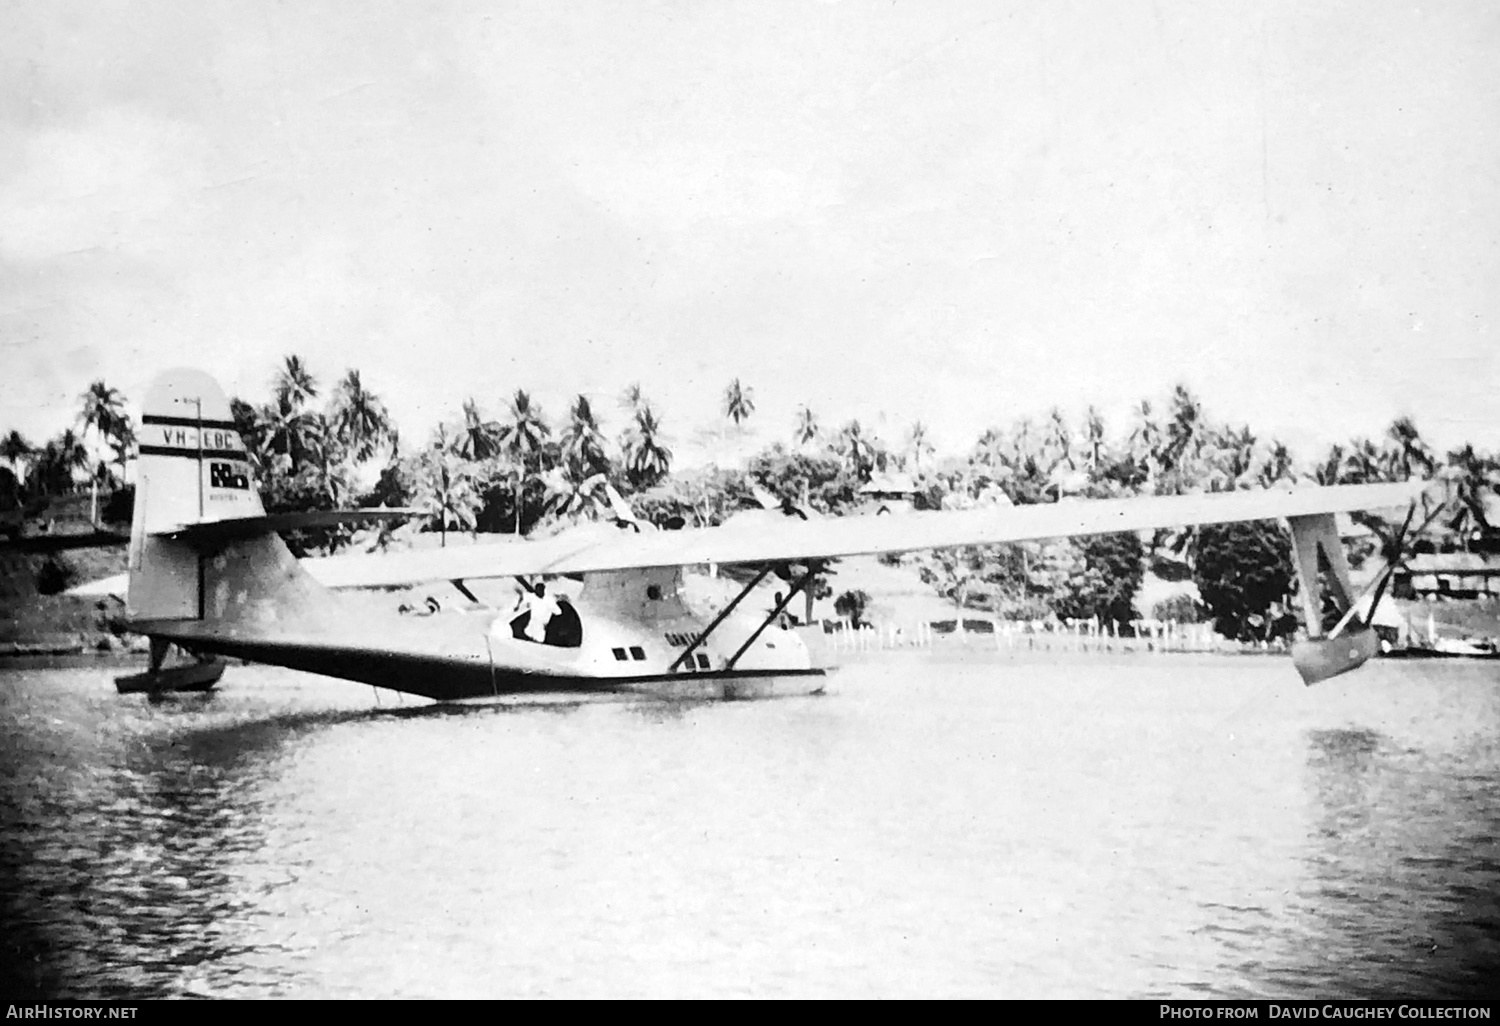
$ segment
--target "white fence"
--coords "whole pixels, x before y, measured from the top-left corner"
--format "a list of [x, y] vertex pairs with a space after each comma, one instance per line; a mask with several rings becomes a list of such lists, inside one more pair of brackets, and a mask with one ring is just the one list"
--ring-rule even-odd
[[907, 624], [888, 623], [877, 626], [863, 625], [855, 630], [846, 621], [823, 621], [824, 643], [839, 651], [862, 651], [953, 646], [1011, 651], [1140, 652], [1215, 652], [1282, 651], [1286, 646], [1280, 642], [1240, 643], [1216, 635], [1210, 624], [1154, 620], [1132, 620], [1133, 636], [1117, 633], [1113, 625], [1092, 621], [1013, 621], [969, 616], [947, 620], [917, 621]]

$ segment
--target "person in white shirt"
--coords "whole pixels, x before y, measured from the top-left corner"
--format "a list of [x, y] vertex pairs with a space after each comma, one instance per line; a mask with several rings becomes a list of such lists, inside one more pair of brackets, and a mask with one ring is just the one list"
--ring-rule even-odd
[[547, 625], [561, 610], [555, 598], [547, 594], [545, 584], [539, 582], [525, 603], [530, 615], [525, 631], [530, 640], [540, 643], [545, 642]]

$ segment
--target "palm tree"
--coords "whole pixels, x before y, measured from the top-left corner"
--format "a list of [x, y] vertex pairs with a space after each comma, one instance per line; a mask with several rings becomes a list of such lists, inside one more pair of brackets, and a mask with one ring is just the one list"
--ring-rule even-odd
[[1412, 418], [1404, 416], [1395, 420], [1388, 429], [1386, 461], [1393, 479], [1404, 480], [1419, 475], [1425, 477], [1432, 474], [1436, 466], [1436, 461], [1429, 446], [1421, 438]]
[[97, 450], [103, 451], [107, 442], [128, 419], [124, 409], [125, 399], [118, 390], [109, 386], [102, 380], [95, 380], [80, 397], [82, 404], [80, 423], [85, 434], [92, 428], [96, 433]]
[[37, 453], [37, 449], [16, 430], [12, 429], [0, 442], [0, 459], [4, 459], [18, 479], [25, 480]]
[[1072, 456], [1072, 437], [1071, 430], [1060, 408], [1054, 406], [1049, 412], [1047, 425], [1045, 430], [1044, 447], [1048, 469], [1064, 463], [1072, 470], [1075, 466]]
[[430, 444], [417, 458], [415, 503], [437, 522], [441, 536], [440, 545], [446, 547], [446, 532], [450, 526], [474, 531], [482, 501], [470, 466], [455, 451], [454, 441], [445, 428], [439, 425]]
[[1167, 470], [1185, 465], [1202, 447], [1202, 405], [1184, 384], [1175, 385], [1171, 401], [1171, 419], [1166, 428], [1166, 444], [1162, 452], [1162, 461]]
[[1283, 481], [1296, 481], [1295, 462], [1289, 449], [1280, 440], [1272, 439], [1269, 451], [1263, 464], [1257, 474], [1258, 481], [1263, 488], [1270, 488]]
[[575, 479], [562, 469], [558, 468], [543, 475], [542, 479], [546, 489], [546, 506], [555, 514], [562, 517], [576, 519], [598, 519], [600, 513], [609, 511], [611, 507], [607, 474], [600, 472], [581, 479]]
[[89, 455], [81, 437], [68, 427], [59, 436], [57, 442], [58, 449], [61, 455], [61, 463], [68, 471], [70, 476], [79, 471], [88, 471], [90, 462]]
[[928, 440], [928, 428], [918, 419], [912, 425], [908, 434], [907, 449], [911, 456], [914, 469], [920, 470], [923, 459], [934, 452], [934, 448]]
[[130, 455], [137, 440], [131, 419], [127, 416], [117, 423], [114, 430], [109, 439], [115, 462], [119, 468], [119, 480], [123, 484], [125, 477], [125, 467]]
[[816, 416], [810, 408], [804, 405], [798, 410], [796, 426], [794, 432], [794, 442], [799, 445], [808, 445], [817, 439], [820, 429]]
[[1090, 405], [1086, 411], [1084, 430], [1084, 452], [1091, 477], [1098, 477], [1100, 464], [1104, 459], [1106, 447], [1106, 430], [1102, 415], [1095, 406]]
[[725, 416], [732, 421], [737, 427], [754, 412], [753, 390], [742, 386], [740, 379], [734, 378], [726, 389], [724, 395], [724, 408]]
[[1149, 400], [1142, 400], [1134, 409], [1135, 425], [1132, 429], [1128, 438], [1131, 459], [1136, 465], [1146, 468], [1147, 478], [1154, 476], [1159, 465], [1158, 457], [1163, 441], [1163, 434], [1154, 414]]
[[305, 406], [319, 394], [316, 382], [307, 369], [304, 361], [295, 354], [286, 356], [273, 381], [273, 394], [279, 405], [288, 405], [299, 409]]
[[1344, 469], [1341, 475], [1341, 483], [1366, 483], [1386, 481], [1390, 479], [1386, 456], [1374, 442], [1366, 438], [1352, 440], [1350, 451], [1346, 454]]
[[1330, 486], [1340, 483], [1345, 469], [1345, 452], [1342, 446], [1335, 443], [1331, 445], [1323, 460], [1312, 470], [1312, 479], [1321, 486]]
[[[303, 464], [313, 457], [319, 446], [316, 418], [312, 412], [305, 409], [292, 391], [279, 390], [271, 405], [259, 410], [259, 419], [264, 423], [266, 431], [265, 444], [268, 452], [280, 455], [284, 460], [291, 476], [296, 476]], [[273, 471], [275, 467], [267, 467], [268, 471]]]
[[500, 442], [502, 430], [498, 422], [484, 419], [475, 400], [471, 397], [463, 402], [462, 413], [463, 421], [455, 443], [457, 453], [470, 462], [484, 462], [494, 458], [502, 452]]
[[337, 433], [329, 417], [321, 413], [310, 413], [309, 418], [310, 427], [309, 440], [313, 480], [320, 496], [332, 510], [340, 507], [349, 489], [346, 461], [349, 452]]
[[267, 418], [267, 409], [257, 406], [237, 397], [230, 399], [231, 416], [241, 437], [245, 443], [250, 461], [262, 483], [266, 481], [273, 454], [270, 442], [271, 428]]
[[641, 399], [635, 410], [634, 421], [624, 440], [624, 460], [627, 479], [633, 488], [640, 490], [651, 487], [669, 474], [672, 452], [661, 442], [661, 424], [648, 402]]
[[[281, 454], [285, 459], [291, 475], [295, 476], [319, 447], [316, 422], [306, 406], [319, 395], [317, 385], [300, 356], [287, 355], [273, 380], [273, 395], [271, 404], [260, 412], [260, 418], [266, 425], [266, 446], [269, 451]], [[277, 468], [267, 466], [268, 473]]]
[[604, 449], [604, 438], [587, 397], [579, 393], [575, 398], [570, 408], [568, 421], [561, 438], [562, 454], [569, 479], [576, 484], [601, 473], [608, 474], [609, 462]]
[[1022, 417], [1014, 422], [1008, 435], [1009, 455], [1006, 464], [1010, 472], [1005, 481], [1005, 492], [1013, 502], [1023, 504], [1038, 503], [1046, 497], [1051, 467], [1047, 458], [1047, 448], [1033, 420], [1029, 417]]
[[970, 462], [990, 468], [1010, 465], [1011, 452], [1009, 442], [1004, 432], [995, 426], [985, 430], [976, 443], [970, 457]]
[[524, 484], [536, 467], [545, 442], [551, 434], [539, 407], [534, 406], [531, 398], [525, 390], [517, 389], [510, 404], [510, 422], [503, 427], [500, 441], [516, 468], [515, 503], [515, 532], [518, 536], [521, 531], [522, 503]]
[[852, 474], [861, 481], [868, 481], [876, 465], [876, 447], [874, 442], [864, 433], [864, 429], [857, 419], [852, 419], [841, 428], [833, 444], [834, 451], [843, 457]]
[[1448, 487], [1448, 503], [1452, 513], [1449, 522], [1449, 528], [1459, 535], [1463, 547], [1467, 552], [1471, 537], [1477, 533], [1493, 530], [1497, 526], [1488, 521], [1486, 511], [1486, 491], [1493, 495], [1496, 490], [1495, 471], [1500, 468], [1495, 459], [1482, 457], [1473, 448], [1472, 444], [1466, 443], [1463, 447], [1448, 453], [1446, 466], [1440, 473]]
[[392, 427], [389, 415], [382, 401], [364, 387], [358, 371], [350, 368], [335, 388], [332, 405], [332, 430], [340, 445], [349, 451], [356, 461], [362, 462], [371, 458], [380, 444], [389, 440]]
[[1214, 456], [1210, 470], [1210, 486], [1215, 489], [1232, 490], [1238, 488], [1254, 467], [1255, 453], [1257, 439], [1246, 424], [1239, 432], [1227, 428], [1213, 432], [1211, 440], [1214, 448]]
[[77, 471], [89, 469], [90, 461], [89, 454], [81, 439], [72, 428], [67, 428], [57, 437], [47, 442], [40, 452], [35, 463], [34, 475], [42, 495], [71, 491]]

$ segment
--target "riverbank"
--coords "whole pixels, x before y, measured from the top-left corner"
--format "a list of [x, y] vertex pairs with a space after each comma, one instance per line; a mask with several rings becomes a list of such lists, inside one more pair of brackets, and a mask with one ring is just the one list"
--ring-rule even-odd
[[48, 554], [0, 552], [0, 658], [14, 658], [45, 654], [71, 654], [87, 651], [125, 651], [138, 644], [119, 631], [115, 621], [122, 610], [114, 598], [85, 598], [61, 593], [66, 588], [123, 572], [127, 561], [124, 546], [73, 550]]

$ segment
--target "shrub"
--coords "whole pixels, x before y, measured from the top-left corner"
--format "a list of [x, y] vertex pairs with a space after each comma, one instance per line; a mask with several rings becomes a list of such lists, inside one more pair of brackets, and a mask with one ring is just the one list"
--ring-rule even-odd
[[1097, 619], [1102, 622], [1126, 623], [1134, 618], [1133, 602], [1144, 575], [1144, 551], [1137, 533], [1126, 532], [1085, 538], [1076, 543], [1079, 559], [1062, 574], [1054, 587], [1052, 606], [1057, 616], [1063, 619]]
[[133, 516], [135, 489], [135, 485], [126, 485], [110, 494], [102, 510], [101, 519], [108, 523], [130, 524]]
[[848, 618], [852, 626], [859, 627], [862, 623], [863, 615], [870, 602], [870, 596], [862, 590], [850, 590], [842, 593], [835, 601], [835, 611], [839, 616]]
[[76, 574], [72, 567], [56, 555], [49, 555], [38, 570], [36, 576], [36, 586], [39, 593], [45, 595], [55, 595], [64, 591], [74, 583]]
[[1156, 603], [1149, 612], [1150, 618], [1162, 621], [1175, 621], [1179, 623], [1203, 623], [1208, 617], [1208, 611], [1204, 605], [1188, 593], [1175, 595]]
[[1195, 580], [1218, 633], [1236, 641], [1266, 640], [1294, 632], [1296, 620], [1278, 610], [1292, 588], [1291, 543], [1284, 530], [1273, 521], [1206, 525], [1198, 529], [1193, 543]]

